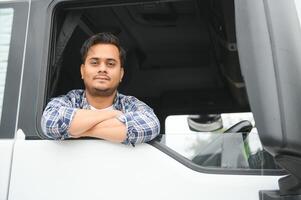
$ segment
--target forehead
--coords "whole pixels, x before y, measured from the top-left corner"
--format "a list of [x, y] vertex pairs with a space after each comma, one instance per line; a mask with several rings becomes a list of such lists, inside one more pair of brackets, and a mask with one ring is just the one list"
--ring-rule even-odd
[[118, 48], [114, 45], [110, 44], [98, 44], [91, 46], [87, 53], [87, 59], [92, 58], [92, 57], [95, 58], [110, 59], [114, 59], [119, 60], [119, 52]]

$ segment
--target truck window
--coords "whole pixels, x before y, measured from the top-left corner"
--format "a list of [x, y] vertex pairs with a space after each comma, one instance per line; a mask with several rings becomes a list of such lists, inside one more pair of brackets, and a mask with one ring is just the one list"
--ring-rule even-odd
[[261, 169], [279, 169], [271, 155], [263, 149], [258, 134], [252, 113], [221, 113], [223, 114], [199, 115], [188, 115], [168, 116], [165, 122], [165, 131], [164, 144], [170, 148], [199, 166], [203, 167], [227, 169]]
[[13, 16], [14, 10], [11, 8], [0, 8], [0, 22], [1, 26], [0, 33], [0, 121], [1, 121], [4, 92], [5, 85], [6, 75], [7, 70], [9, 53], [11, 37], [13, 20]]

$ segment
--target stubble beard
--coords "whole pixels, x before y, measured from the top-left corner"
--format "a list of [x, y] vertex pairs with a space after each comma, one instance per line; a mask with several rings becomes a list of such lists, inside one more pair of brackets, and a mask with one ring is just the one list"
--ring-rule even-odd
[[90, 89], [86, 87], [86, 88], [90, 94], [91, 96], [96, 97], [108, 97], [116, 94], [114, 93], [117, 91], [118, 85], [113, 88], [102, 89], [96, 88], [90, 88]]

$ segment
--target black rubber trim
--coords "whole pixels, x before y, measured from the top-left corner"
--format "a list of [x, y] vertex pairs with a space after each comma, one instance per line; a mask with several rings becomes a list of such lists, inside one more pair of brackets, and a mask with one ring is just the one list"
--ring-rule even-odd
[[251, 175], [280, 176], [288, 174], [285, 170], [279, 169], [278, 170], [274, 169], [261, 169], [263, 170], [257, 169], [232, 169], [208, 167], [203, 167], [194, 163], [190, 160], [181, 155], [167, 146], [163, 144], [159, 141], [161, 139], [156, 139], [150, 142], [149, 143], [149, 144], [171, 157], [185, 166], [195, 171], [203, 173], [212, 174], [218, 174], [239, 175]]

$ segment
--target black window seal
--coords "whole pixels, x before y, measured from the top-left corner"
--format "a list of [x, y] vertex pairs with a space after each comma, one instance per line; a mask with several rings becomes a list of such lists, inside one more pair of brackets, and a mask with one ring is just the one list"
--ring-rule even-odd
[[197, 172], [209, 174], [215, 174], [236, 175], [253, 175], [276, 176], [280, 176], [288, 174], [285, 170], [281, 169], [240, 169], [242, 168], [236, 169], [232, 169], [208, 167], [203, 167], [194, 163], [174, 150], [165, 145], [160, 142], [160, 136], [158, 136], [157, 139], [153, 140], [154, 141], [149, 142], [149, 144], [166, 154], [180, 163], [189, 168]]

